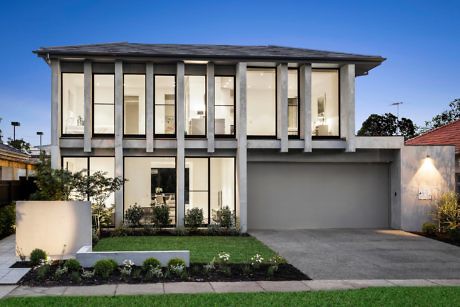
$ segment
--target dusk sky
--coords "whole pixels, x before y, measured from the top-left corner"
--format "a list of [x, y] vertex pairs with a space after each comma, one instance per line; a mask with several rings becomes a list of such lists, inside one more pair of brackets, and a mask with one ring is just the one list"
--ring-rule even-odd
[[0, 86], [0, 128], [3, 132], [5, 141], [12, 133], [11, 121], [22, 122], [16, 134], [35, 145], [39, 142], [35, 132], [40, 130], [45, 132], [44, 144], [49, 142], [50, 119], [50, 70], [45, 62], [34, 55], [31, 51], [43, 46], [71, 45], [112, 42], [233, 44], [254, 45], [278, 45], [384, 56], [387, 60], [381, 66], [371, 71], [368, 76], [358, 77], [356, 85], [356, 129], [370, 113], [397, 112], [390, 104], [397, 101], [404, 101], [400, 114], [420, 124], [447, 108], [449, 102], [460, 96], [460, 1], [230, 1], [94, 1], [8, 1], [3, 3], [0, 13], [2, 72]]

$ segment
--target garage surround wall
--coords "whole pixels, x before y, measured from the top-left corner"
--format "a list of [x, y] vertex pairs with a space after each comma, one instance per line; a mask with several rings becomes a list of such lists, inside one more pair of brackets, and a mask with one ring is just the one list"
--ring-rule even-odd
[[[443, 193], [449, 191], [454, 191], [455, 181], [455, 146], [406, 146], [402, 147], [396, 160], [400, 169], [400, 205], [400, 220], [395, 223], [394, 227], [409, 231], [420, 231], [423, 223], [431, 220], [433, 208], [439, 196]], [[432, 199], [419, 199], [419, 192], [427, 193]], [[399, 218], [394, 215], [394, 219]]]

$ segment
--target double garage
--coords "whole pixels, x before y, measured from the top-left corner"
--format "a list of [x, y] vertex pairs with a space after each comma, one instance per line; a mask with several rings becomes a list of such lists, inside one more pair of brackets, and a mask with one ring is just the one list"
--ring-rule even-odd
[[248, 162], [248, 229], [296, 229], [329, 228], [389, 228], [390, 220], [390, 176], [388, 163], [327, 163], [273, 162]]

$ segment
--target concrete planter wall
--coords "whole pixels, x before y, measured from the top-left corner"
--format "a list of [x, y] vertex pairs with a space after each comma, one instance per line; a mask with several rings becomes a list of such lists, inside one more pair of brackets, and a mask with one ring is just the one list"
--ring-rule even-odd
[[65, 258], [73, 257], [78, 250], [83, 246], [92, 245], [91, 204], [87, 201], [18, 201], [16, 204], [16, 246], [24, 255], [29, 256], [31, 251], [36, 248], [44, 249], [51, 258], [59, 258], [63, 256]]
[[122, 265], [124, 260], [128, 259], [134, 262], [135, 265], [142, 265], [143, 261], [148, 258], [153, 257], [159, 260], [163, 266], [167, 266], [168, 261], [173, 258], [179, 258], [185, 261], [188, 268], [190, 261], [190, 252], [187, 250], [165, 251], [118, 251], [96, 252], [92, 252], [92, 247], [89, 245], [83, 247], [77, 252], [76, 257], [83, 267], [93, 267], [96, 262], [101, 259], [113, 259], [120, 265]]

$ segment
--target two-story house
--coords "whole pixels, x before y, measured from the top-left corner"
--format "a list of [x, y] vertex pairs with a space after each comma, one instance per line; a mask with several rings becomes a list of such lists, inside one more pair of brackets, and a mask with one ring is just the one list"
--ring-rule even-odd
[[[325, 228], [392, 228], [416, 229], [427, 217], [427, 205], [437, 193], [453, 185], [450, 173], [443, 166], [454, 152], [450, 147], [405, 147], [402, 137], [355, 137], [355, 78], [366, 75], [384, 61], [383, 57], [273, 46], [189, 45], [111, 43], [41, 48], [34, 52], [51, 66], [51, 158], [53, 168], [63, 167], [71, 170], [106, 171], [109, 176], [119, 176], [128, 179], [122, 190], [116, 192], [110, 202], [114, 204], [117, 225], [122, 222], [125, 210], [135, 204], [148, 208], [153, 201], [169, 206], [172, 225], [183, 225], [186, 210], [197, 207], [203, 209], [206, 225], [211, 222], [218, 209], [227, 206], [236, 213], [242, 230], [254, 229]], [[428, 158], [434, 170], [434, 175], [415, 180]]]

